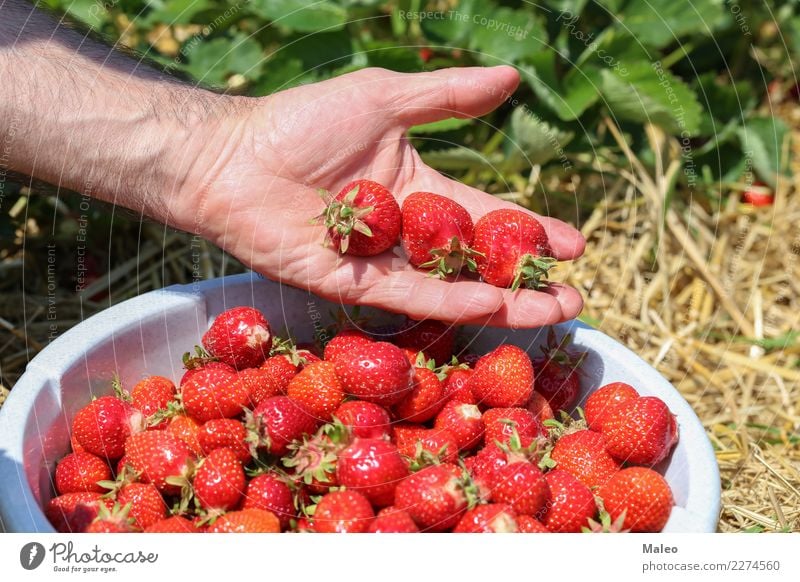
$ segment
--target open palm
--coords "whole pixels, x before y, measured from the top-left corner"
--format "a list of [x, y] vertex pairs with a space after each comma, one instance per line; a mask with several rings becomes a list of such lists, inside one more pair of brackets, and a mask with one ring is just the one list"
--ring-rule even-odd
[[[456, 199], [476, 219], [492, 209], [514, 205], [449, 179], [425, 165], [404, 135], [410, 126], [451, 117], [472, 117], [484, 114], [501, 104], [518, 85], [518, 73], [510, 67], [447, 69], [431, 73], [404, 74], [376, 69], [364, 70], [316, 84], [295, 88], [256, 101], [244, 120], [230, 130], [216, 167], [204, 177], [203, 199], [194, 201], [200, 232], [266, 277], [303, 288], [339, 303], [372, 305], [411, 316], [463, 323], [469, 322], [518, 327], [537, 327], [571, 318], [579, 314], [583, 301], [575, 289], [556, 284], [543, 291], [521, 290], [513, 292], [470, 279], [440, 281], [412, 268], [398, 251], [368, 258], [342, 257], [322, 244], [325, 228], [308, 224], [325, 207], [317, 192], [318, 187], [336, 192], [352, 179], [367, 178], [385, 185], [400, 201], [414, 191], [431, 191]], [[581, 255], [585, 243], [579, 232], [558, 220], [542, 217], [555, 257], [566, 261]]]

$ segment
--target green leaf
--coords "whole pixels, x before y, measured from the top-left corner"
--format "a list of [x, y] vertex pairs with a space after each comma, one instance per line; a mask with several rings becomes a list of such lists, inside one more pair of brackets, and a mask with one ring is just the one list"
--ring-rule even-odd
[[69, 0], [60, 3], [62, 9], [67, 11], [69, 15], [83, 22], [87, 25], [93, 28], [98, 28], [103, 24], [110, 21], [110, 16], [103, 3], [96, 0]]
[[367, 58], [367, 64], [371, 66], [384, 68], [395, 71], [402, 72], [416, 72], [422, 69], [422, 64], [417, 48], [399, 47], [393, 42], [369, 42], [364, 44], [363, 49]]
[[619, 15], [617, 26], [627, 31], [644, 44], [655, 47], [663, 47], [689, 34], [696, 35], [709, 35], [729, 20], [729, 10], [724, 6], [725, 0], [651, 0], [645, 1], [635, 0], [627, 3]]
[[514, 10], [507, 8], [499, 8], [489, 13], [476, 15], [473, 19], [474, 28], [471, 36], [469, 45], [471, 49], [478, 51], [477, 59], [485, 64], [497, 64], [513, 62], [517, 62], [530, 53], [545, 49], [547, 45], [547, 34], [543, 24], [537, 16], [530, 11]]
[[397, 16], [408, 23], [412, 20], [418, 20], [421, 29], [428, 39], [448, 46], [461, 47], [467, 47], [470, 42], [471, 36], [478, 25], [474, 22], [474, 18], [483, 14], [490, 14], [494, 9], [493, 4], [487, 0], [462, 0], [456, 9], [445, 10], [433, 13], [430, 17], [422, 17], [421, 11], [407, 11]]
[[[171, 25], [194, 23], [194, 19], [195, 15], [204, 10], [214, 7], [216, 3], [212, 3], [211, 0], [170, 0], [156, 3], [151, 1], [150, 5], [156, 5], [152, 11], [148, 13], [144, 21], [146, 24], [159, 23], [163, 23]], [[241, 12], [241, 8], [231, 8], [228, 13], [222, 12], [219, 22], [215, 22], [215, 28], [219, 28], [229, 21], [235, 16]]]
[[564, 149], [574, 136], [572, 132], [560, 130], [544, 120], [525, 106], [515, 108], [511, 116], [509, 133], [510, 139], [506, 146], [507, 160], [508, 167], [514, 170], [519, 171], [537, 164], [541, 165], [553, 159], [565, 157]]
[[774, 117], [759, 117], [748, 120], [738, 132], [739, 141], [745, 158], [752, 161], [752, 167], [766, 183], [775, 188], [779, 174], [786, 174], [786, 164], [782, 157], [786, 136], [789, 130], [783, 121]]
[[253, 96], [262, 96], [317, 80], [315, 75], [306, 71], [301, 60], [297, 58], [288, 57], [288, 58], [271, 59], [266, 66], [267, 71], [253, 86], [248, 93]]
[[487, 155], [482, 154], [474, 150], [464, 147], [455, 147], [453, 148], [445, 149], [426, 152], [422, 152], [421, 155], [425, 163], [440, 171], [469, 170], [488, 170], [496, 173], [503, 160], [503, 156], [498, 153]]
[[[306, 35], [293, 35], [284, 39], [280, 47], [270, 55], [270, 63], [272, 58], [297, 59], [303, 63], [303, 70], [319, 76], [323, 73], [350, 64], [357, 53], [354, 49], [352, 37], [345, 31], [327, 32]], [[266, 67], [267, 72], [270, 66], [269, 61]]]
[[473, 120], [469, 119], [457, 118], [449, 118], [443, 120], [415, 126], [409, 129], [408, 133], [413, 135], [418, 134], [429, 134], [446, 132], [456, 130], [471, 124]]
[[256, 14], [274, 22], [278, 26], [298, 32], [334, 31], [343, 29], [347, 21], [347, 13], [346, 9], [332, 2], [327, 1], [315, 2], [309, 2], [305, 0], [251, 0], [250, 9]]
[[580, 15], [588, 2], [588, 0], [544, 0], [544, 4], [552, 8], [556, 11], [573, 15]]
[[675, 135], [695, 135], [699, 128], [702, 110], [693, 91], [682, 81], [656, 64], [641, 62], [627, 66], [627, 74], [623, 75], [612, 69], [604, 69], [601, 73], [601, 91], [611, 114], [620, 120], [648, 123], [652, 123]]
[[581, 115], [599, 99], [599, 88], [601, 81], [598, 68], [587, 66], [570, 70], [565, 77], [563, 83], [556, 77], [556, 53], [552, 50], [539, 52], [529, 59], [531, 66], [521, 67], [520, 72], [522, 77], [531, 87], [538, 98], [562, 120], [567, 121], [576, 119]]
[[230, 74], [241, 74], [251, 79], [258, 78], [262, 65], [263, 55], [261, 46], [253, 39], [241, 34], [231, 39], [223, 38], [217, 38], [195, 42], [187, 52], [188, 62], [184, 69], [199, 81], [215, 85], [223, 85]]

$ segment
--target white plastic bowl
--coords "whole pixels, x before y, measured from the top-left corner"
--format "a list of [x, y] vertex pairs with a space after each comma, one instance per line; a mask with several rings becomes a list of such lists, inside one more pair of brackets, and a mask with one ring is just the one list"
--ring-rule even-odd
[[[147, 374], [160, 374], [178, 380], [182, 373], [181, 354], [195, 345], [216, 314], [237, 305], [254, 305], [264, 312], [277, 334], [290, 330], [297, 341], [309, 341], [319, 327], [327, 324], [338, 306], [300, 290], [247, 274], [154, 291], [124, 302], [91, 317], [57, 339], [31, 361], [0, 412], [0, 528], [10, 532], [53, 532], [41, 509], [53, 495], [54, 464], [69, 450], [68, 426], [75, 413], [93, 397], [109, 393], [112, 374], [118, 371], [124, 384], [130, 386]], [[672, 454], [659, 468], [671, 486], [676, 503], [664, 532], [715, 532], [720, 504], [720, 485], [718, 469], [712, 447], [698, 418], [673, 386], [634, 353], [602, 333], [575, 321], [557, 325], [558, 334], [573, 333], [575, 345], [590, 353], [584, 365], [583, 398], [594, 389], [614, 380], [633, 384], [641, 394], [660, 396], [677, 417], [681, 439]], [[548, 330], [512, 330], [492, 328], [470, 328], [472, 351], [485, 352], [503, 342], [514, 343], [535, 355]], [[365, 309], [380, 320], [390, 321], [397, 316]]]

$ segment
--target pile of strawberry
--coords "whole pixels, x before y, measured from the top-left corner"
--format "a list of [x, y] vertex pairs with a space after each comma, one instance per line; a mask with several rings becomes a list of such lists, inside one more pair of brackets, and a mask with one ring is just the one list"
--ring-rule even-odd
[[[455, 329], [434, 321], [408, 322], [390, 335], [392, 342], [356, 329], [341, 330], [319, 351], [274, 338], [264, 315], [248, 306], [222, 312], [213, 322], [195, 356], [184, 356], [187, 369], [178, 387], [164, 377], [148, 376], [127, 391], [115, 380], [115, 394], [98, 398], [77, 412], [72, 425], [72, 451], [57, 464], [55, 475], [56, 496], [47, 504], [46, 515], [59, 532], [504, 532], [661, 531], [669, 516], [674, 500], [667, 482], [652, 467], [665, 459], [678, 439], [675, 419], [661, 399], [641, 396], [629, 384], [612, 383], [592, 392], [583, 409], [576, 408], [583, 356], [552, 333], [541, 357], [533, 359], [521, 348], [505, 343], [485, 355], [454, 358]], [[576, 420], [562, 412], [557, 422], [552, 411], [578, 412]]]
[[468, 272], [478, 273], [483, 281], [499, 287], [516, 289], [521, 286], [537, 289], [545, 286], [548, 271], [554, 264], [545, 229], [532, 215], [515, 209], [501, 209], [489, 212], [474, 224], [467, 210], [452, 199], [431, 192], [415, 192], [406, 197], [401, 207], [389, 190], [377, 182], [361, 179], [348, 184], [335, 197], [324, 191], [320, 192], [327, 204], [325, 211], [315, 220], [327, 228], [326, 240], [340, 253], [363, 257], [377, 255], [391, 249], [400, 241], [412, 265], [440, 278], [457, 275], [466, 267]]

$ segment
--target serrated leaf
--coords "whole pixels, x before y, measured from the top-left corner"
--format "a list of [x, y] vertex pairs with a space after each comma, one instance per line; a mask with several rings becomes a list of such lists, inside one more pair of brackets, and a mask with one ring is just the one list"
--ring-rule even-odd
[[729, 10], [724, 6], [725, 0], [649, 0], [628, 2], [619, 14], [616, 26], [628, 32], [645, 44], [654, 47], [663, 47], [687, 35], [709, 35], [729, 19]]
[[250, 7], [252, 12], [274, 22], [278, 26], [297, 32], [335, 31], [342, 29], [347, 21], [347, 13], [346, 9], [332, 2], [325, 1], [317, 2], [309, 2], [305, 0], [251, 0]]
[[202, 40], [193, 44], [187, 54], [188, 63], [184, 68], [199, 81], [216, 85], [222, 85], [230, 74], [241, 74], [249, 78], [257, 78], [262, 66], [263, 54], [261, 46], [253, 39], [240, 34], [231, 39], [225, 38], [218, 38]]
[[528, 54], [545, 49], [547, 41], [547, 33], [539, 18], [530, 11], [514, 10], [507, 8], [500, 8], [486, 14], [478, 14], [473, 20], [474, 27], [469, 44], [470, 49], [478, 51], [477, 59], [484, 64], [499, 64], [519, 61]]
[[409, 129], [408, 133], [413, 135], [420, 134], [429, 134], [445, 132], [456, 130], [471, 124], [473, 119], [457, 118], [449, 118], [442, 120], [420, 125], [414, 126]]
[[759, 117], [748, 120], [742, 128], [737, 132], [742, 150], [744, 154], [744, 158], [752, 160], [752, 167], [765, 182], [775, 189], [778, 174], [785, 174], [785, 163], [782, 157], [784, 141], [789, 130], [783, 121], [774, 117]]
[[574, 136], [572, 132], [564, 131], [552, 126], [529, 109], [519, 106], [511, 115], [510, 128], [510, 140], [507, 147], [507, 164], [516, 171], [533, 165], [542, 164], [564, 155], [564, 147], [571, 141]]
[[424, 162], [438, 170], [450, 171], [457, 170], [486, 170], [497, 171], [497, 167], [503, 160], [503, 156], [498, 153], [487, 155], [482, 154], [466, 147], [456, 147], [452, 148], [420, 153]]
[[404, 11], [405, 16], [399, 15], [399, 11], [395, 11], [401, 19], [407, 23], [411, 20], [417, 19], [421, 29], [428, 39], [451, 47], [467, 47], [474, 32], [478, 26], [474, 21], [475, 15], [488, 14], [494, 9], [493, 4], [487, 0], [462, 0], [456, 9], [440, 11], [441, 17], [429, 18], [421, 18], [412, 11]]
[[556, 76], [556, 64], [557, 54], [552, 50], [539, 52], [529, 60], [530, 65], [520, 68], [521, 75], [541, 101], [562, 120], [567, 121], [577, 119], [587, 109], [597, 102], [599, 95], [600, 76], [597, 68], [590, 66], [572, 69], [565, 77], [562, 83]]

